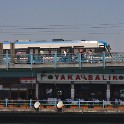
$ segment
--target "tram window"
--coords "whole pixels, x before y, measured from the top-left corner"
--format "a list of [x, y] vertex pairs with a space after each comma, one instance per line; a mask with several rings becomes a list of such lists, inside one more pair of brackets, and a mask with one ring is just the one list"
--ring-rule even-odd
[[20, 52], [22, 53], [20, 54], [26, 54], [27, 53], [27, 49], [15, 49], [15, 53]]
[[75, 48], [74, 51], [75, 54], [79, 53], [79, 50], [82, 49], [83, 49], [84, 52], [86, 52], [86, 49], [84, 48]]
[[37, 48], [36, 50], [35, 48], [34, 54], [38, 54], [39, 53]]
[[30, 49], [29, 53], [33, 53], [33, 49]]
[[100, 48], [95, 48], [94, 51], [94, 53], [98, 53], [104, 51]]
[[92, 51], [93, 54], [95, 50], [93, 49], [86, 49], [86, 51], [84, 52], [88, 53], [88, 51]]
[[59, 51], [61, 55], [63, 52], [64, 49], [65, 51], [66, 49], [67, 53], [72, 53], [72, 47], [60, 47], [58, 51], [58, 53]]
[[78, 49], [74, 49], [74, 52], [75, 54], [80, 52], [79, 51]]
[[49, 54], [53, 54], [58, 51], [56, 50], [58, 49], [49, 49]]
[[58, 49], [50, 48], [52, 49], [46, 48], [45, 49], [41, 49], [44, 53], [45, 54], [54, 54], [57, 50]]

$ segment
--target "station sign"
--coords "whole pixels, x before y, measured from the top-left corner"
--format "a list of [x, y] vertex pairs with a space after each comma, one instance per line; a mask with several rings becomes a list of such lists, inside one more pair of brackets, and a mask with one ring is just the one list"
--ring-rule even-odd
[[58, 74], [51, 73], [47, 73], [43, 74], [39, 73], [37, 75], [37, 81], [41, 82], [44, 81], [86, 81], [84, 82], [89, 81], [124, 81], [124, 74], [91, 74], [75, 73], [76, 74], [72, 73], [67, 73], [69, 74], [65, 73], [64, 74], [62, 73], [56, 73]]

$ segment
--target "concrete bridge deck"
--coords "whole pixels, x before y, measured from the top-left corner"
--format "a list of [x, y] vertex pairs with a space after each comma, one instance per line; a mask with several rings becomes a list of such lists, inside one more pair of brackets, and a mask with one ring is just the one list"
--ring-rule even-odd
[[37, 111], [32, 108], [33, 109], [29, 108], [27, 109], [21, 108], [13, 108], [9, 109], [0, 109], [0, 123], [21, 123], [28, 122], [35, 123], [39, 122], [56, 123], [70, 123], [87, 122], [119, 122], [123, 123], [124, 121], [124, 110], [116, 108], [110, 109], [90, 109], [92, 108], [84, 109], [69, 109], [65, 108], [61, 111], [63, 112], [58, 112], [57, 109], [49, 109], [43, 108], [45, 109], [39, 109], [39, 111]]

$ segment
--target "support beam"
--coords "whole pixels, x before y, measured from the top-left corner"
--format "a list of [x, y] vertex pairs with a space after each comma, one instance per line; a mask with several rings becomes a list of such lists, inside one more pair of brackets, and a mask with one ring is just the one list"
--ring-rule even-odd
[[36, 82], [36, 93], [35, 94], [37, 95], [35, 95], [38, 100], [39, 96], [39, 84], [40, 83]]
[[108, 81], [107, 84], [106, 95], [107, 101], [110, 101], [110, 81]]
[[74, 85], [74, 81], [71, 81], [71, 99], [74, 100], [75, 96], [75, 92]]

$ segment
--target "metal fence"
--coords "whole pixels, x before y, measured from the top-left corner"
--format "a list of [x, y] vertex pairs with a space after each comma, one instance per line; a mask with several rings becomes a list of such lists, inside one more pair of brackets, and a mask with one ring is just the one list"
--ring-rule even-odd
[[[94, 108], [98, 107], [99, 108], [104, 108], [102, 109], [109, 107], [113, 108], [124, 107], [124, 102], [122, 101], [103, 101], [105, 100], [99, 101], [98, 100], [92, 101], [88, 101], [80, 100], [81, 99], [74, 101], [66, 100], [62, 101], [63, 103], [63, 107], [68, 108]], [[38, 101], [40, 104], [39, 108], [55, 108], [57, 107], [57, 103], [60, 101], [56, 99], [52, 100], [32, 100], [33, 99], [27, 100], [21, 100], [23, 99], [15, 100], [10, 100], [6, 99], [4, 100], [0, 100], [0, 107], [13, 108], [19, 107], [28, 108], [33, 108], [35, 103], [36, 102]]]
[[75, 64], [79, 64], [79, 66], [84, 63], [102, 63], [105, 68], [105, 66], [106, 63], [124, 63], [124, 53], [112, 52], [114, 53], [108, 53], [102, 52], [104, 53], [95, 53], [91, 55], [87, 54], [85, 54], [82, 58], [81, 53], [77, 54], [72, 54], [70, 53], [65, 56], [62, 54], [56, 54], [58, 53], [50, 54], [25, 54], [15, 55], [17, 54], [12, 55], [8, 54], [8, 53], [0, 55], [0, 65], [3, 64], [1, 65], [5, 64], [7, 69], [8, 67], [9, 69], [9, 65], [14, 64], [31, 64], [31, 68], [33, 64], [54, 64], [55, 69], [57, 66], [57, 64], [62, 64], [66, 63], [67, 64], [71, 63]]

